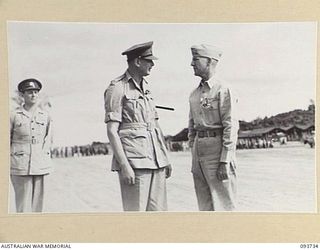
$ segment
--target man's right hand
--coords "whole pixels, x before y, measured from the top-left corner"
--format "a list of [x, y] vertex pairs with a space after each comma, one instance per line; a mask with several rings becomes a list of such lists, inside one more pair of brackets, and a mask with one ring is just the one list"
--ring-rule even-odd
[[121, 141], [118, 133], [120, 125], [120, 122], [113, 121], [109, 121], [107, 124], [107, 131], [110, 143], [112, 147], [115, 156], [117, 160], [120, 164], [120, 178], [123, 179], [126, 184], [131, 185], [135, 184], [135, 174], [127, 159], [127, 158], [123, 149]]
[[124, 181], [126, 184], [130, 185], [134, 185], [135, 183], [135, 174], [132, 168], [130, 166], [128, 167], [122, 167], [120, 172], [121, 176], [121, 177]]

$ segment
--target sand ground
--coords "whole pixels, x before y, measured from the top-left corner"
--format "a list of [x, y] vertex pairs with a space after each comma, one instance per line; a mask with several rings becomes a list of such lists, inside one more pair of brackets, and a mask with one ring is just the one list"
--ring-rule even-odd
[[[238, 186], [239, 211], [262, 212], [316, 212], [316, 183], [315, 150], [299, 142], [292, 142], [282, 146], [277, 145], [271, 149], [237, 150], [238, 166], [237, 170]], [[120, 192], [117, 173], [110, 171], [111, 155], [97, 156], [54, 159], [55, 172], [48, 176], [46, 193], [45, 212], [54, 213], [113, 212], [122, 211]], [[169, 211], [198, 211], [191, 172], [191, 157], [190, 152], [183, 152], [175, 153], [171, 152], [170, 157], [173, 168], [172, 176], [167, 180], [168, 200]], [[12, 197], [9, 202], [11, 212], [15, 211]], [[13, 197], [12, 186], [10, 196]]]

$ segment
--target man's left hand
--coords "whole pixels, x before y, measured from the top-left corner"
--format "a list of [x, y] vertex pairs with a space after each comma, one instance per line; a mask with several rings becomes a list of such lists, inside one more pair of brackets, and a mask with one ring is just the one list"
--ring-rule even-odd
[[168, 167], [167, 165], [165, 169], [166, 173], [166, 178], [169, 178], [171, 176], [172, 170], [171, 164], [168, 165]]
[[222, 181], [228, 179], [229, 177], [230, 170], [229, 167], [229, 163], [220, 162], [220, 164], [218, 168], [216, 173], [218, 180]]

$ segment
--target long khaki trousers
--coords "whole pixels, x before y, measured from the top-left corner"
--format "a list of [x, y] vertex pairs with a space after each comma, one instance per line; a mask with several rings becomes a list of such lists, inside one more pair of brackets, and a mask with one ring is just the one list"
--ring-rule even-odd
[[15, 175], [11, 175], [11, 179], [13, 186], [15, 194], [15, 198], [16, 210], [19, 213], [42, 212], [43, 208], [44, 198], [44, 183], [45, 175], [35, 175], [25, 176]]

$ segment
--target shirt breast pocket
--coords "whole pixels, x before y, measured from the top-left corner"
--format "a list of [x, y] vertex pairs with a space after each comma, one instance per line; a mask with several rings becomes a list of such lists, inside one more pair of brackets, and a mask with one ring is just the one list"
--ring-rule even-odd
[[218, 124], [222, 121], [220, 121], [219, 104], [219, 99], [213, 98], [205, 98], [201, 103], [202, 111], [204, 115], [204, 117], [205, 123], [209, 125]]
[[123, 106], [124, 110], [128, 112], [129, 114], [134, 115], [136, 111], [137, 105], [137, 101], [138, 99], [134, 97], [129, 95], [125, 95], [124, 98], [123, 102]]
[[145, 110], [144, 97], [141, 95], [134, 95], [132, 96], [127, 94], [127, 95], [124, 96], [123, 108], [126, 114], [127, 112], [131, 118], [132, 122], [139, 122], [141, 119], [141, 112], [142, 114]]
[[35, 129], [37, 134], [40, 135], [45, 135], [46, 133], [46, 129], [47, 121], [46, 119], [41, 117], [42, 118], [36, 118], [35, 122], [35, 126], [34, 129]]
[[20, 137], [27, 136], [30, 134], [30, 125], [28, 120], [21, 118], [19, 118], [17, 117], [14, 124], [14, 133], [18, 136]]

